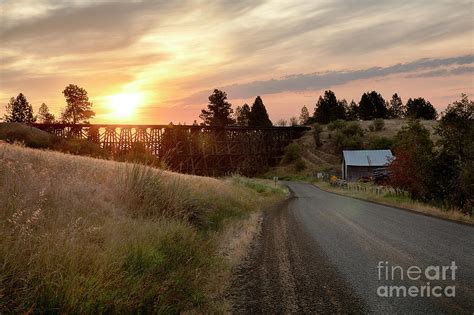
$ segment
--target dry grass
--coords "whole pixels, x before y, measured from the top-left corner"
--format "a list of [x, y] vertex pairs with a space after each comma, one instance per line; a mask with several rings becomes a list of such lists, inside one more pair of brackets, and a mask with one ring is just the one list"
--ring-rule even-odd
[[[259, 191], [244, 183], [244, 178], [224, 180], [183, 175], [130, 164], [68, 155], [55, 152], [36, 150], [0, 143], [0, 313], [35, 312], [87, 313], [106, 312], [155, 312], [176, 313], [188, 310], [212, 312], [221, 307], [221, 301], [214, 302], [209, 299], [222, 289], [221, 277], [229, 270], [231, 263], [219, 256], [218, 241], [234, 218], [244, 219], [270, 202], [284, 196], [282, 192], [269, 188]], [[227, 252], [232, 255], [239, 246]]]
[[357, 198], [387, 205], [406, 209], [426, 214], [433, 216], [456, 221], [474, 224], [474, 217], [472, 216], [466, 215], [459, 211], [451, 209], [445, 209], [437, 207], [424, 203], [412, 200], [408, 197], [400, 196], [396, 196], [388, 193], [382, 194], [378, 194], [367, 191], [361, 191], [345, 190], [341, 188], [332, 186], [326, 182], [313, 182], [314, 185], [324, 190], [351, 197]]

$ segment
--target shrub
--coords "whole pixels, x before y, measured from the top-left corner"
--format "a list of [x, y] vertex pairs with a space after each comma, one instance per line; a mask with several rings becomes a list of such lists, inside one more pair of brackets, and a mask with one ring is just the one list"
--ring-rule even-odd
[[64, 152], [76, 155], [81, 155], [99, 158], [106, 158], [110, 155], [108, 151], [102, 148], [97, 144], [91, 142], [85, 139], [70, 139], [68, 140], [64, 140], [54, 147], [54, 149]]
[[323, 128], [320, 124], [316, 123], [313, 126], [313, 136], [315, 141], [316, 147], [320, 147], [322, 146], [321, 135]]
[[285, 149], [285, 151], [282, 162], [285, 164], [287, 164], [295, 161], [299, 159], [301, 156], [300, 148], [298, 144], [296, 143], [290, 143]]
[[337, 133], [336, 131], [333, 141], [334, 146], [335, 144], [335, 150], [338, 154], [343, 151], [341, 150], [350, 149], [361, 149], [362, 147], [362, 138], [360, 135], [356, 134], [348, 135], [342, 131], [338, 131]]
[[374, 136], [370, 138], [370, 141], [368, 147], [370, 149], [376, 150], [379, 149], [389, 149], [393, 148], [395, 142], [394, 138]]
[[342, 130], [343, 133], [348, 136], [360, 136], [360, 137], [364, 136], [364, 132], [362, 128], [358, 122], [349, 122], [351, 123], [347, 123]]
[[385, 125], [385, 123], [383, 119], [374, 119], [370, 125], [369, 124], [369, 129], [371, 132], [376, 131], [380, 131], [384, 129]]
[[299, 158], [295, 163], [295, 169], [297, 172], [304, 171], [302, 170], [306, 169], [306, 165], [304, 161], [302, 160], [304, 159]]
[[346, 126], [347, 122], [346, 121], [341, 119], [337, 119], [337, 120], [330, 122], [327, 127], [329, 131], [333, 131], [337, 129], [342, 129]]

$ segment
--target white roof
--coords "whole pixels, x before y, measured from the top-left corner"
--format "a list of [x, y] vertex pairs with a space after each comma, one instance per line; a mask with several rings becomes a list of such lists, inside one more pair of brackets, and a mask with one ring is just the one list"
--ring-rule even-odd
[[345, 161], [346, 165], [357, 166], [383, 166], [390, 162], [393, 157], [391, 150], [343, 150], [343, 158]]

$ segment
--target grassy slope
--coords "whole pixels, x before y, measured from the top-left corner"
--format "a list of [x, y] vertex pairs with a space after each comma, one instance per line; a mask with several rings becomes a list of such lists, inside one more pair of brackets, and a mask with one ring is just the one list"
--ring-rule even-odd
[[230, 267], [218, 254], [219, 240], [229, 222], [236, 222], [271, 202], [281, 199], [284, 194], [282, 190], [240, 178], [222, 180], [177, 174], [141, 166], [24, 148], [0, 143], [0, 312], [53, 311], [82, 313], [103, 311], [126, 312], [134, 311], [178, 313], [185, 310], [214, 311], [223, 305], [209, 299], [222, 289], [222, 279]]

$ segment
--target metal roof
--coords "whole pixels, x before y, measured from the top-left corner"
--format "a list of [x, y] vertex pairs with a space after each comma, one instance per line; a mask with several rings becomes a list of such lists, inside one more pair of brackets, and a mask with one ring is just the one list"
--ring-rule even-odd
[[343, 150], [343, 158], [345, 161], [346, 165], [357, 166], [382, 166], [386, 165], [393, 156], [391, 150]]

